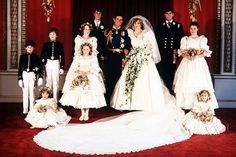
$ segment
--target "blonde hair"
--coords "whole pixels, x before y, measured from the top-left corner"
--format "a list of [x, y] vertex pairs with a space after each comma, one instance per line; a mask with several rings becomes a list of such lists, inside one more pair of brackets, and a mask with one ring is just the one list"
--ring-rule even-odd
[[212, 99], [211, 98], [210, 92], [209, 91], [204, 89], [205, 90], [202, 90], [198, 93], [197, 98], [198, 96], [198, 101], [201, 101], [201, 96], [204, 92], [205, 93], [208, 95], [208, 100]]

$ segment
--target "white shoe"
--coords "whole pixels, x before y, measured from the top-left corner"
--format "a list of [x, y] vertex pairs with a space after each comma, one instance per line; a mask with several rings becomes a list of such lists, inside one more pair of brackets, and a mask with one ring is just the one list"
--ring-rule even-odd
[[83, 120], [85, 121], [89, 120], [89, 116], [87, 115], [85, 115]]

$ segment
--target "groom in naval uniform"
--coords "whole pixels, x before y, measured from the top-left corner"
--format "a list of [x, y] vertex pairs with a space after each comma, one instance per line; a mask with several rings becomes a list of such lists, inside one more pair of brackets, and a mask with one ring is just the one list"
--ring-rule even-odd
[[172, 88], [176, 66], [177, 50], [179, 49], [180, 45], [180, 41], [184, 34], [182, 24], [173, 20], [174, 13], [172, 8], [169, 8], [165, 10], [164, 14], [165, 20], [159, 24], [159, 25], [156, 30], [156, 36], [161, 56], [161, 61], [158, 65], [158, 69], [163, 80], [172, 95], [174, 93], [172, 89]]
[[105, 72], [106, 77], [107, 89], [107, 93], [106, 98], [108, 103], [109, 103], [112, 93], [116, 84], [116, 83], [121, 75], [122, 68], [122, 64], [123, 66], [125, 61], [125, 55], [128, 54], [129, 49], [130, 51], [131, 45], [130, 38], [129, 38], [127, 30], [125, 30], [122, 26], [123, 21], [123, 17], [121, 14], [117, 14], [113, 17], [113, 21], [114, 23], [112, 27], [113, 28], [108, 28], [105, 32], [106, 42], [107, 48], [106, 55], [107, 59], [106, 70], [106, 74]]

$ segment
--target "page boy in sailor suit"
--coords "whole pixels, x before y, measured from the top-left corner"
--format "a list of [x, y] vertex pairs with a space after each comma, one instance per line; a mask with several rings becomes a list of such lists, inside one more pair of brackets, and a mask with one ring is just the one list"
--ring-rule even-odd
[[[34, 52], [35, 42], [31, 40], [27, 40], [25, 44], [25, 48], [26, 52], [21, 55], [20, 57], [18, 73], [18, 81], [19, 85], [22, 89], [23, 93], [23, 112], [24, 114], [28, 113], [29, 109], [31, 110], [33, 107], [35, 99], [34, 90], [35, 84], [35, 80], [37, 80], [37, 77], [39, 78], [37, 83], [39, 87], [43, 82], [43, 76], [42, 67], [41, 63], [40, 58], [37, 54], [33, 53]], [[36, 77], [37, 74], [38, 76]]]
[[44, 65], [45, 65], [46, 75], [46, 86], [52, 89], [53, 97], [56, 101], [58, 101], [59, 83], [59, 75], [64, 73], [64, 51], [63, 44], [57, 41], [56, 41], [58, 33], [57, 29], [55, 28], [51, 28], [48, 33], [50, 41], [44, 43], [41, 54], [41, 60]]

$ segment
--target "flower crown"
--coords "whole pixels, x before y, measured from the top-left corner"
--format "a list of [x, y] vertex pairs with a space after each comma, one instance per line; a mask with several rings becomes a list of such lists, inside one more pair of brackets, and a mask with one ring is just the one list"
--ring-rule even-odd
[[39, 90], [40, 94], [44, 93], [45, 92], [49, 93], [50, 95], [51, 93], [51, 89], [50, 88], [45, 86], [46, 87], [41, 87]]
[[81, 23], [80, 30], [83, 30], [85, 26], [89, 26], [90, 29], [92, 29], [92, 24], [88, 23], [90, 22], [86, 22], [82, 24]]

